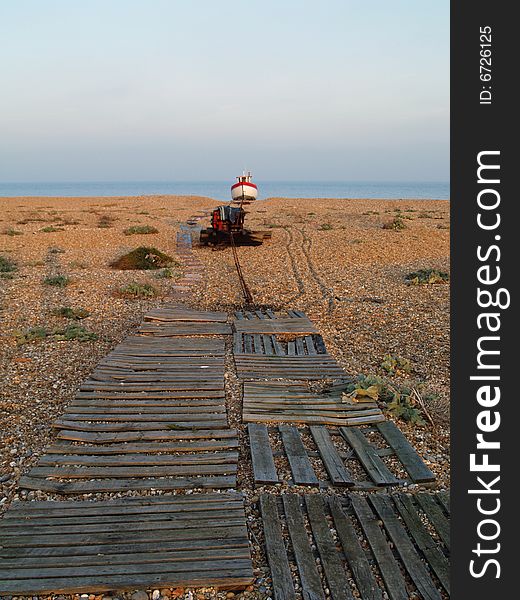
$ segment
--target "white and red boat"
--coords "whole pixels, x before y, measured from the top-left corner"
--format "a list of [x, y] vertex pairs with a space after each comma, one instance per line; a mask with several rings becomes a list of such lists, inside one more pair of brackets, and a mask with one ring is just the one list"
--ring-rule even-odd
[[257, 199], [258, 190], [256, 185], [252, 181], [252, 176], [250, 172], [244, 173], [240, 176], [236, 177], [237, 182], [231, 186], [231, 191], [232, 201], [235, 203], [248, 203]]

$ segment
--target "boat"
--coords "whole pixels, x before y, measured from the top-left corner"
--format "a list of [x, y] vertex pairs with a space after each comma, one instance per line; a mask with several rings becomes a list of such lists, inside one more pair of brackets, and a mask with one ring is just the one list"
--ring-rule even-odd
[[257, 186], [252, 181], [251, 171], [246, 173], [245, 170], [241, 176], [236, 177], [237, 182], [231, 186], [231, 195], [233, 203], [248, 204], [256, 200], [258, 192]]

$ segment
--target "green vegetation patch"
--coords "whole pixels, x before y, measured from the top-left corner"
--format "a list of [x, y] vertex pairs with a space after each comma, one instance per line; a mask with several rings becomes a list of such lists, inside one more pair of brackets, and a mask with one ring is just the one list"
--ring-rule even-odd
[[409, 360], [405, 358], [399, 356], [395, 356], [389, 354], [385, 355], [381, 364], [381, 368], [386, 371], [389, 375], [404, 374], [402, 373], [409, 374], [411, 371], [411, 364]]
[[406, 282], [411, 285], [433, 284], [442, 283], [449, 281], [449, 273], [435, 269], [422, 269], [415, 272], [408, 273], [405, 277]]
[[318, 228], [319, 231], [328, 231], [333, 229], [332, 225], [329, 223], [322, 223]]
[[142, 284], [135, 282], [131, 283], [119, 289], [119, 295], [124, 298], [134, 299], [138, 299], [151, 298], [157, 296], [157, 291], [152, 285], [148, 284]]
[[384, 405], [385, 409], [395, 417], [414, 425], [426, 426], [425, 417], [432, 418], [426, 413], [425, 404], [437, 399], [436, 395], [427, 391], [421, 383], [415, 382], [410, 384], [400, 385], [394, 384], [376, 376], [359, 375], [353, 382], [348, 385], [344, 393], [347, 399], [358, 401], [373, 401]]
[[48, 233], [58, 232], [65, 231], [65, 229], [61, 227], [47, 226], [40, 230], [41, 232]]
[[152, 226], [148, 225], [135, 225], [125, 229], [123, 232], [126, 235], [133, 235], [140, 234], [138, 235], [150, 234], [154, 234], [159, 233], [158, 229]]
[[23, 235], [23, 232], [16, 230], [12, 228], [8, 228], [3, 231], [3, 234], [9, 236], [13, 237], [16, 236]]
[[54, 276], [49, 276], [43, 279], [43, 283], [50, 286], [58, 287], [63, 288], [67, 286], [70, 282], [70, 280], [67, 276], [63, 275], [58, 275]]
[[400, 216], [396, 216], [390, 221], [384, 223], [383, 225], [383, 229], [388, 230], [400, 231], [406, 228], [406, 224], [404, 222], [402, 217]]
[[21, 345], [32, 342], [47, 339], [58, 341], [71, 341], [73, 340], [81, 342], [94, 341], [98, 339], [98, 335], [85, 329], [84, 327], [74, 324], [61, 329], [51, 330], [41, 327], [30, 328], [23, 332], [16, 332], [17, 343]]
[[110, 263], [110, 267], [121, 270], [154, 270], [174, 266], [178, 263], [170, 256], [153, 247], [147, 247], [141, 246]]
[[62, 306], [53, 310], [53, 314], [60, 317], [77, 320], [81, 320], [90, 316], [90, 312], [85, 309], [81, 308], [74, 308], [66, 306]]
[[12, 273], [16, 271], [17, 267], [16, 263], [12, 261], [6, 257], [0, 255], [0, 273]]

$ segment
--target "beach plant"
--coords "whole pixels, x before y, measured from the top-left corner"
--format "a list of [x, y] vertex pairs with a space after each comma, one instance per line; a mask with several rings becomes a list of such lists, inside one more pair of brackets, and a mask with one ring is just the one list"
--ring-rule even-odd
[[409, 273], [405, 276], [406, 282], [410, 285], [435, 284], [440, 283], [446, 283], [449, 279], [449, 273], [435, 269], [429, 268], [427, 269], [421, 269], [417, 271]]
[[46, 233], [50, 233], [64, 231], [64, 228], [61, 227], [47, 226], [43, 228], [39, 231]]
[[3, 233], [8, 236], [12, 237], [16, 236], [23, 235], [23, 232], [16, 230], [13, 228], [6, 228]]
[[150, 234], [154, 234], [159, 233], [158, 229], [150, 225], [134, 225], [127, 228], [122, 232], [127, 236], [132, 235], [141, 234], [139, 235]]
[[400, 231], [406, 228], [406, 225], [403, 220], [402, 217], [398, 215], [394, 217], [391, 221], [385, 222], [383, 225], [383, 229], [388, 230]]
[[52, 247], [47, 251], [52, 254], [61, 254], [65, 253], [65, 250], [61, 248], [57, 247]]
[[395, 417], [415, 425], [426, 425], [423, 415], [431, 418], [425, 411], [425, 402], [436, 400], [435, 394], [425, 391], [422, 384], [416, 382], [399, 385], [374, 375], [366, 375], [360, 374], [346, 386], [343, 396], [344, 401], [363, 402], [377, 402], [384, 405], [387, 411]]
[[155, 275], [157, 278], [162, 279], [168, 279], [175, 278], [177, 274], [172, 268], [167, 267], [158, 271]]
[[85, 309], [81, 308], [74, 308], [66, 306], [62, 306], [53, 310], [53, 314], [60, 317], [77, 320], [81, 320], [90, 316], [90, 312]]
[[174, 266], [177, 264], [173, 258], [154, 247], [149, 247], [141, 246], [117, 259], [109, 264], [113, 268], [123, 270], [154, 270]]
[[16, 271], [17, 270], [17, 266], [15, 262], [4, 256], [0, 255], [0, 273], [12, 273]]
[[70, 279], [67, 276], [59, 274], [61, 275], [49, 276], [43, 279], [43, 283], [47, 285], [57, 287], [64, 288], [70, 283]]
[[106, 215], [101, 215], [98, 221], [97, 226], [99, 228], [109, 228], [113, 226], [113, 223], [114, 219], [111, 215], [105, 214]]
[[333, 229], [332, 225], [329, 223], [322, 223], [318, 228], [319, 231], [328, 231]]
[[22, 345], [27, 343], [49, 339], [56, 341], [70, 341], [74, 340], [80, 342], [95, 341], [98, 337], [97, 333], [89, 332], [84, 327], [74, 324], [62, 329], [51, 330], [41, 327], [30, 328], [23, 332], [19, 331], [15, 334], [18, 344]]
[[93, 341], [97, 340], [98, 336], [96, 333], [88, 331], [82, 326], [75, 324], [70, 324], [65, 329], [55, 330], [52, 336], [54, 340], [59, 341], [69, 341], [73, 340], [82, 342]]
[[411, 364], [409, 360], [405, 358], [399, 356], [395, 356], [389, 354], [385, 355], [381, 364], [381, 368], [386, 371], [390, 375], [394, 375], [404, 373], [409, 374], [411, 370]]
[[157, 291], [152, 285], [148, 284], [142, 284], [135, 282], [133, 282], [124, 286], [119, 289], [119, 295], [122, 297], [132, 299], [142, 299], [155, 297], [157, 295]]

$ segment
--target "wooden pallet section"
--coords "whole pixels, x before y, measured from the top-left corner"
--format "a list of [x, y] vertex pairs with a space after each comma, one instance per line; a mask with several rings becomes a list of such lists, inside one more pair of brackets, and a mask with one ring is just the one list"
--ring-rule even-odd
[[249, 354], [242, 353], [234, 356], [238, 377], [242, 379], [277, 379], [300, 380], [334, 380], [341, 379], [347, 381], [351, 380], [334, 359], [328, 353], [314, 356], [269, 356], [255, 353]]
[[192, 336], [230, 335], [232, 332], [231, 327], [228, 323], [212, 322], [203, 322], [177, 321], [173, 325], [151, 322], [145, 322], [139, 327], [138, 332], [143, 335], [149, 335], [161, 337]]
[[[281, 425], [276, 428], [254, 423], [248, 425], [249, 442], [255, 483], [260, 485], [283, 483], [319, 487], [342, 486], [357, 490], [367, 491], [413, 483], [429, 484], [435, 481], [435, 476], [415, 451], [408, 448], [404, 451], [396, 444], [392, 447], [378, 447], [370, 438], [376, 438], [380, 442], [385, 439], [405, 439], [401, 431], [391, 422], [384, 422], [385, 437], [381, 436], [380, 423], [373, 427], [330, 428], [323, 426], [299, 428], [289, 425]], [[318, 464], [328, 478], [321, 477], [315, 468]], [[286, 462], [286, 467], [277, 468], [276, 463]], [[433, 517], [442, 523], [441, 516], [432, 513]], [[273, 447], [281, 447], [283, 451], [273, 451]], [[429, 496], [425, 495], [422, 501], [427, 503]], [[392, 457], [395, 461], [384, 461], [388, 457]], [[444, 522], [444, 532], [448, 531]], [[395, 466], [397, 460], [400, 467]]]
[[318, 333], [317, 329], [307, 317], [302, 318], [288, 318], [266, 319], [245, 319], [235, 320], [233, 323], [234, 330], [238, 333], [274, 334], [277, 335], [283, 334], [288, 335], [309, 335]]
[[160, 322], [176, 322], [180, 321], [201, 322], [218, 322], [223, 323], [227, 322], [227, 313], [223, 312], [214, 312], [194, 310], [182, 305], [166, 303], [157, 308], [150, 311], [144, 318], [145, 321]]
[[317, 334], [302, 336], [297, 336], [290, 340], [284, 339], [284, 336], [280, 336], [264, 334], [244, 334], [235, 332], [233, 335], [233, 350], [235, 355], [242, 354], [261, 354], [271, 356], [311, 356], [327, 354], [326, 348], [321, 335]]
[[85, 501], [69, 502], [14, 502], [0, 523], [0, 595], [19, 595], [93, 593], [162, 587], [199, 587], [214, 586], [221, 589], [244, 588], [254, 581], [242, 495], [235, 493], [182, 496], [158, 496], [96, 502]]
[[[375, 402], [357, 403], [343, 401], [342, 392], [345, 387], [345, 382], [337, 383], [325, 389], [320, 393], [313, 393], [307, 385], [293, 381], [280, 383], [272, 381], [245, 381], [243, 392], [243, 422], [277, 423], [288, 422], [293, 423], [306, 424], [348, 426], [375, 423], [384, 421], [385, 417]], [[298, 378], [293, 374], [293, 379]]]
[[[126, 339], [101, 361], [88, 379], [81, 384], [79, 392], [61, 417], [54, 422], [58, 440], [20, 482], [21, 487], [66, 495], [71, 494], [141, 490], [222, 489], [235, 487], [238, 458], [238, 443], [237, 432], [228, 428], [224, 389], [225, 340], [208, 337], [181, 337], [143, 336], [135, 335]], [[218, 322], [203, 322], [175, 321], [173, 327], [223, 325]], [[153, 327], [168, 328], [169, 324], [157, 323]]]
[[[343, 498], [332, 496], [283, 494], [280, 498], [269, 494], [261, 494], [259, 503], [264, 529], [266, 552], [271, 571], [275, 600], [288, 600], [296, 598], [292, 568], [297, 568], [301, 586], [309, 598], [326, 600], [325, 588], [329, 590], [332, 600], [352, 600], [355, 596], [367, 600], [382, 600], [385, 594], [392, 600], [406, 600], [416, 594], [428, 600], [441, 600], [441, 589], [449, 594], [449, 551], [431, 522], [412, 496], [377, 494], [371, 496], [369, 500], [354, 493]], [[430, 495], [431, 501], [444, 511], [444, 503], [435, 495]], [[445, 519], [449, 519], [449, 514], [444, 512]]]

